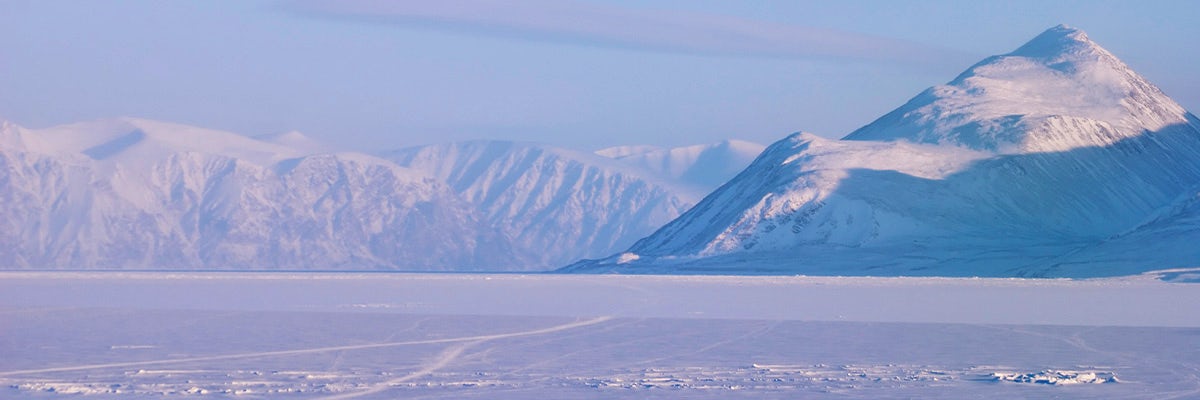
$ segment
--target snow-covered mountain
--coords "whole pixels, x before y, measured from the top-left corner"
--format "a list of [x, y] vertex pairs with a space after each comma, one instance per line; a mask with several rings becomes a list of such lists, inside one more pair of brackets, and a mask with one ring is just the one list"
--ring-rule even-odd
[[586, 257], [598, 257], [625, 248], [679, 215], [698, 200], [705, 192], [660, 177], [656, 174], [598, 155], [537, 144], [500, 141], [474, 141], [400, 149], [384, 156], [400, 165], [425, 172], [445, 182], [486, 216], [486, 220], [503, 230], [524, 253], [536, 255], [535, 265], [543, 267], [557, 266]]
[[439, 181], [378, 158], [356, 153], [313, 154], [312, 149], [262, 141], [230, 133], [144, 120], [123, 118], [31, 130], [5, 122], [0, 128], [0, 200], [5, 206], [0, 211], [0, 263], [9, 268], [381, 269], [503, 269], [527, 265], [516, 257], [503, 234], [491, 228], [467, 203]]
[[652, 172], [665, 179], [689, 186], [706, 193], [712, 191], [739, 173], [762, 152], [765, 146], [755, 143], [737, 140], [727, 140], [718, 143], [671, 148], [661, 148], [650, 146], [621, 146], [598, 150], [596, 154], [615, 159], [637, 168]]
[[1184, 109], [1110, 53], [1093, 42], [1081, 30], [1059, 25], [1048, 30], [1011, 53], [986, 59], [972, 67], [947, 84], [930, 88], [899, 108], [847, 136], [848, 140], [907, 140], [919, 143], [944, 143], [1005, 153], [1060, 152], [1082, 147], [1110, 146], [1122, 140], [1141, 136], [1145, 131], [1156, 132], [1187, 123]]
[[768, 147], [750, 167], [674, 221], [621, 254], [568, 267], [572, 271], [771, 273], [898, 275], [1090, 276], [1199, 265], [1200, 257], [1193, 244], [1200, 239], [1200, 208], [1194, 204], [1200, 183], [1200, 121], [1079, 30], [1058, 25], [1011, 53], [985, 59], [948, 83], [925, 91], [894, 111], [838, 141], [797, 133]]

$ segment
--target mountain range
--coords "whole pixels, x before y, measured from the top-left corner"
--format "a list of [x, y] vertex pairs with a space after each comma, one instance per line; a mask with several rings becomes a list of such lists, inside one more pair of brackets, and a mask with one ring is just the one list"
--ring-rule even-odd
[[[585, 257], [597, 257], [622, 249], [683, 212], [711, 189], [606, 157], [542, 145], [505, 142], [459, 143], [393, 151], [379, 157], [353, 152], [324, 153], [326, 146], [297, 132], [254, 137], [144, 119], [118, 118], [34, 130], [3, 121], [0, 129], [0, 198], [6, 206], [0, 213], [0, 268], [382, 270], [544, 270]], [[713, 158], [714, 150], [685, 152], [685, 156]], [[746, 163], [754, 155], [714, 157]], [[687, 167], [695, 159], [667, 160], [668, 164]]]
[[565, 264], [568, 272], [1082, 277], [1116, 275], [1200, 265], [1200, 145], [1200, 121], [1079, 29], [1058, 25], [1009, 53], [986, 58], [950, 81], [921, 92], [906, 103], [837, 141], [799, 132], [766, 147], [736, 140], [675, 148], [638, 145], [612, 147], [589, 153], [534, 143], [483, 141], [436, 144], [371, 154], [336, 152], [298, 132], [253, 137], [145, 119], [117, 118], [33, 130], [0, 120], [0, 268], [382, 270], [544, 270]]
[[1117, 275], [1200, 264], [1200, 203], [1200, 121], [1078, 29], [1057, 25], [1010, 53], [984, 59], [947, 83], [926, 90], [893, 111], [837, 141], [799, 132], [769, 146], [749, 167], [678, 218], [619, 254], [569, 265], [564, 271], [591, 272], [664, 273], [1001, 276], [1075, 277]]
[[305, 150], [228, 133], [154, 121], [120, 118], [31, 131], [6, 122], [0, 132], [0, 197], [5, 203], [0, 231], [0, 259], [8, 268], [365, 269], [389, 268], [452, 269], [499, 265], [506, 267], [524, 266], [523, 260], [510, 256], [510, 245], [501, 232], [482, 221], [477, 212], [442, 183], [379, 158], [353, 153], [310, 154]]

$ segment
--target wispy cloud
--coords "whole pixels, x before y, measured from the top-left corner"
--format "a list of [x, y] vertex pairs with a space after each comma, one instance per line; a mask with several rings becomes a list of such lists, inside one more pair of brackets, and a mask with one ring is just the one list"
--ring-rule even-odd
[[882, 62], [897, 62], [913, 65], [935, 65], [949, 58], [962, 58], [962, 54], [949, 50], [896, 39], [842, 31], [704, 13], [640, 9], [569, 0], [447, 0], [425, 1], [351, 0], [297, 0], [286, 3], [289, 10], [309, 15], [493, 35], [504, 35], [529, 40], [561, 42], [586, 45], [693, 54], [762, 57], [835, 59]]

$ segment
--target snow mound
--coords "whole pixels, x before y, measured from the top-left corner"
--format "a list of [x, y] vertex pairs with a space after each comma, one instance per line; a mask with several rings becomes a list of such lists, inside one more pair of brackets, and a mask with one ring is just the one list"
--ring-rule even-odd
[[326, 152], [330, 152], [330, 146], [314, 139], [298, 131], [293, 130], [281, 133], [256, 136], [254, 139], [288, 147], [307, 154], [313, 154]]
[[125, 117], [70, 124], [37, 130], [35, 134], [44, 143], [39, 149], [41, 153], [54, 155], [71, 154], [83, 154], [92, 159], [108, 165], [117, 164], [147, 166], [178, 153], [201, 153], [237, 159], [263, 166], [288, 158], [300, 156], [304, 153], [289, 147], [262, 141], [233, 133], [159, 121]]
[[1081, 371], [1059, 370], [1046, 370], [1032, 373], [1017, 373], [995, 372], [990, 375], [992, 380], [1005, 382], [1026, 383], [1054, 385], [1095, 384], [1118, 383], [1118, 379], [1113, 372], [1103, 371]]
[[664, 150], [662, 147], [650, 145], [626, 145], [624, 146], [615, 146], [602, 149], [595, 151], [595, 154], [605, 157], [612, 158], [620, 158]]

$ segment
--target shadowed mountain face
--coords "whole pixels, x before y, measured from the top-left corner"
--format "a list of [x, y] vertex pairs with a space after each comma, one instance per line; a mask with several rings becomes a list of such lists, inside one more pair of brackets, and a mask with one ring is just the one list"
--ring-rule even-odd
[[[567, 270], [678, 273], [788, 273], [878, 275], [1084, 276], [1111, 275], [1200, 264], [1200, 256], [1188, 242], [1198, 241], [1194, 200], [1200, 189], [1200, 122], [1077, 29], [1060, 26], [1050, 29], [1013, 53], [986, 59], [946, 85], [929, 89], [899, 108], [837, 142], [799, 133], [771, 145], [750, 167], [679, 218], [616, 257], [573, 265]], [[1140, 240], [1155, 243], [1156, 254], [1144, 258], [1117, 256], [1117, 249], [1136, 250]], [[1191, 235], [1193, 240], [1166, 240], [1179, 235]]]

